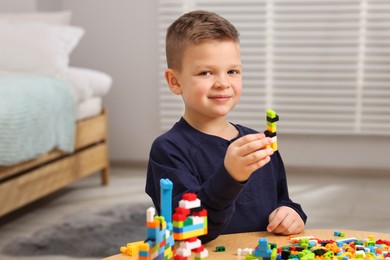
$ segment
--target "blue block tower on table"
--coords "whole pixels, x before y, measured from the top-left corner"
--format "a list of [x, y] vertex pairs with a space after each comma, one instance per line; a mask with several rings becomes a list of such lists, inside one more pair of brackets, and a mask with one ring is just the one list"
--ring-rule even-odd
[[258, 244], [253, 253], [254, 254], [250, 254], [246, 255], [245, 259], [248, 260], [281, 260], [281, 255], [277, 253], [277, 249], [276, 247], [272, 249], [271, 250], [270, 245], [267, 238], [261, 238], [258, 240]]
[[258, 245], [254, 251], [253, 255], [255, 256], [264, 257], [270, 257], [272, 253], [272, 250], [269, 248], [268, 243], [268, 239], [266, 238], [260, 238], [258, 241]]

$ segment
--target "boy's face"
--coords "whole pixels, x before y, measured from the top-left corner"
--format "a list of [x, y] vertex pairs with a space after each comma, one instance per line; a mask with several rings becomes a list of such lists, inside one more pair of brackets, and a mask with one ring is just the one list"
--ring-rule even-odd
[[182, 95], [185, 105], [185, 109], [184, 118], [191, 121], [208, 120], [226, 116], [231, 111], [238, 101], [241, 95], [242, 85], [242, 70], [239, 44], [232, 41], [224, 41], [220, 42], [214, 41], [188, 46], [184, 51], [181, 71], [175, 71], [177, 85], [175, 89], [170, 88], [174, 93]]

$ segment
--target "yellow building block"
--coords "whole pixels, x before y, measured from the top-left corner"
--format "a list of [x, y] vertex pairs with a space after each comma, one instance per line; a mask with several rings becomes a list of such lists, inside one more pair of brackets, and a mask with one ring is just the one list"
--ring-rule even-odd
[[124, 246], [120, 247], [120, 252], [124, 254], [127, 254], [128, 250], [128, 248]]
[[150, 245], [149, 244], [144, 242], [145, 243], [140, 244], [139, 247], [139, 251], [149, 251], [150, 249]]
[[181, 228], [184, 227], [184, 221], [173, 221], [173, 226], [177, 228]]
[[276, 126], [274, 127], [269, 127], [267, 124], [267, 130], [272, 133], [275, 133], [277, 130]]
[[166, 222], [163, 216], [155, 216], [155, 220], [158, 220], [160, 224], [161, 228], [162, 229], [166, 229]]
[[120, 248], [120, 252], [127, 255], [132, 256], [137, 256], [139, 251], [139, 246], [145, 243], [143, 242], [145, 241], [137, 241], [135, 242], [127, 243], [127, 245]]
[[270, 147], [275, 151], [279, 150], [278, 149], [278, 145], [277, 142], [272, 142], [274, 143], [271, 143]]
[[177, 234], [178, 233], [174, 233], [174, 239], [177, 240], [184, 240], [186, 239], [195, 237], [200, 236], [206, 234], [207, 234], [207, 228], [203, 228], [205, 229], [200, 229], [188, 232]]

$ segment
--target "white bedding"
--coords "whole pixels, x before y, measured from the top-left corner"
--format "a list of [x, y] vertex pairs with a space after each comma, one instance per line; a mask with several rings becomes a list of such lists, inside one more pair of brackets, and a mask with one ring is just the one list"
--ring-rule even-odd
[[12, 165], [23, 161], [32, 159], [55, 148], [65, 152], [72, 152], [74, 148], [74, 140], [76, 113], [76, 108], [74, 99], [68, 85], [64, 81], [54, 77], [49, 77], [35, 74], [37, 75], [13, 75], [0, 77], [0, 165]]
[[[9, 165], [33, 158], [56, 147], [68, 152], [73, 148], [73, 133], [66, 134], [66, 148], [62, 143], [49, 141], [62, 138], [61, 133], [67, 129], [75, 129], [74, 121], [84, 119], [99, 114], [102, 110], [102, 98], [111, 88], [112, 78], [104, 72], [85, 68], [69, 67], [70, 55], [85, 33], [83, 28], [70, 25], [71, 12], [41, 13], [35, 13], [13, 14], [0, 14], [0, 83], [2, 83], [2, 100], [1, 105], [12, 105], [0, 110], [3, 112], [1, 122], [6, 123], [0, 127], [2, 140], [0, 144], [5, 144], [4, 149], [0, 149], [0, 159], [5, 159], [2, 152], [16, 156], [7, 161], [3, 161], [5, 165]], [[24, 108], [23, 118], [17, 113], [19, 107], [13, 108], [21, 103], [20, 107]], [[67, 93], [67, 100], [63, 102], [61, 93]], [[40, 129], [55, 130], [49, 133], [43, 132]], [[61, 121], [55, 122], [59, 119], [63, 120], [67, 119], [66, 124]], [[12, 113], [8, 113], [8, 107], [12, 107]], [[70, 106], [61, 107], [65, 103]], [[20, 132], [13, 131], [14, 127]], [[16, 135], [8, 135], [4, 133], [10, 133]], [[58, 94], [54, 91], [63, 91]], [[45, 126], [56, 126], [57, 128]], [[8, 151], [14, 151], [12, 154]]]
[[[107, 94], [111, 87], [112, 83], [112, 78], [108, 74], [95, 70], [90, 69], [73, 67], [69, 67], [65, 72], [57, 76], [59, 78], [63, 80], [68, 83], [71, 88], [73, 94], [77, 103], [79, 103], [95, 96], [99, 96], [101, 97]], [[0, 70], [0, 76], [14, 75], [23, 74], [30, 74], [28, 73], [20, 73], [8, 71]]]
[[78, 104], [77, 110], [76, 113], [76, 119], [79, 120], [85, 119], [101, 113], [102, 109], [102, 98], [97, 96], [88, 99]]
[[111, 87], [112, 83], [112, 78], [108, 74], [95, 70], [90, 69], [73, 67], [69, 67], [69, 68], [66, 72], [62, 73], [59, 77], [67, 82], [70, 86], [75, 97], [77, 103], [80, 103], [88, 99], [96, 96], [101, 97], [107, 94]]
[[78, 120], [85, 119], [92, 116], [99, 114], [102, 110], [102, 97], [106, 95], [110, 89], [112, 84], [112, 78], [105, 73], [95, 70], [83, 68], [70, 67], [67, 73], [63, 75], [63, 80], [65, 80], [71, 88], [76, 100], [78, 105], [77, 109], [76, 118]]
[[[112, 84], [112, 78], [105, 73], [95, 70], [90, 69], [73, 67], [69, 67], [66, 73], [61, 74], [59, 77], [68, 83], [78, 105], [77, 110], [77, 120], [84, 119], [100, 113], [102, 109], [102, 97], [106, 95], [110, 89]], [[0, 71], [0, 76], [10, 75], [14, 75], [18, 73], [6, 71]]]

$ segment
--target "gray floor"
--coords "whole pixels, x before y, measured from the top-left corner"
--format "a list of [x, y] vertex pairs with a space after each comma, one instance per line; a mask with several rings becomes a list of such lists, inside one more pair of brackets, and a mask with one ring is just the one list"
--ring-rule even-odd
[[[390, 183], [390, 176], [376, 176], [371, 174], [355, 176], [349, 172], [345, 174], [338, 174], [321, 171], [307, 171], [289, 170], [288, 177], [291, 198], [301, 204], [309, 217], [306, 227], [308, 229], [322, 229], [327, 228], [335, 230], [363, 230], [390, 233], [390, 208], [389, 203], [390, 193], [389, 189]], [[72, 213], [80, 210], [85, 207], [102, 207], [132, 201], [136, 203], [142, 202], [151, 204], [150, 199], [144, 194], [145, 168], [112, 168], [111, 173], [111, 181], [109, 186], [105, 187], [100, 186], [99, 175], [93, 175], [77, 182], [62, 190], [21, 210], [0, 219], [0, 247], [11, 241], [16, 237], [30, 235], [36, 231], [56, 223]], [[37, 259], [49, 259], [58, 260], [75, 259], [68, 257], [34, 257], [22, 258], [0, 255], [0, 259], [6, 260]], [[97, 258], [83, 258], [92, 260]]]

